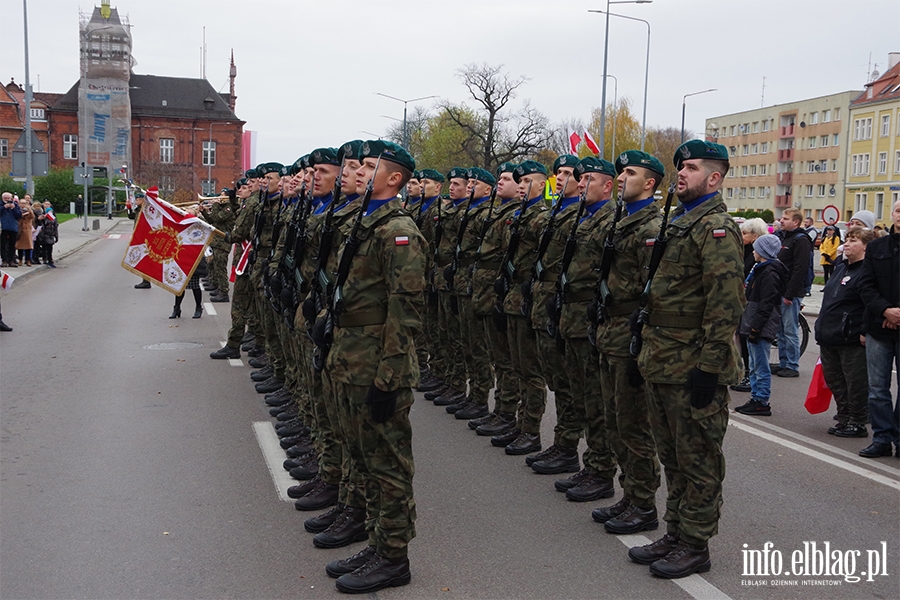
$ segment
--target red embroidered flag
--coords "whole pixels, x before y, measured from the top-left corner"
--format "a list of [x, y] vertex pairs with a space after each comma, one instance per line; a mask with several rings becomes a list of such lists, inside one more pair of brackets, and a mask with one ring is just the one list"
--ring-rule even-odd
[[157, 187], [153, 187], [147, 190], [145, 201], [122, 264], [123, 268], [135, 273], [176, 295], [183, 292], [203, 255], [215, 229], [197, 217], [189, 214], [159, 199]]
[[595, 154], [599, 155], [600, 151], [598, 146], [587, 130], [585, 130], [584, 135], [584, 139], [585, 143], [591, 151]]
[[577, 156], [577, 147], [580, 143], [582, 141], [580, 136], [573, 130], [570, 130], [569, 136], [568, 136], [570, 144], [571, 153]]

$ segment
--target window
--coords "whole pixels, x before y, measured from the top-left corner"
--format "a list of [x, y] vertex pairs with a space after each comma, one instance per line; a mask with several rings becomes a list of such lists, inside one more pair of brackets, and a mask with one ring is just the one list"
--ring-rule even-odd
[[[895, 163], [894, 174], [900, 174], [900, 151], [897, 151], [895, 155]], [[2, 151], [3, 151], [2, 147], [5, 140], [0, 140], [0, 156], [3, 156]]]
[[808, 161], [807, 164], [807, 172], [810, 173], [814, 173], [815, 171], [815, 165], [816, 165], [815, 161]]
[[759, 165], [759, 175], [764, 177], [767, 173], [767, 165], [765, 164], [761, 164], [763, 165]]
[[831, 111], [830, 109], [828, 110], [824, 110], [823, 112], [822, 123], [826, 123], [831, 121]]
[[175, 190], [174, 177], [164, 175], [159, 177], [159, 181], [158, 184], [160, 192], [167, 196], [173, 195]]
[[762, 131], [765, 132], [769, 131], [770, 127], [770, 123], [768, 119], [762, 122]]
[[824, 148], [828, 146], [829, 144], [829, 136], [827, 135], [823, 135], [825, 136], [821, 136], [820, 142], [820, 146]]
[[854, 120], [854, 140], [864, 140], [871, 139], [872, 135], [872, 117]]
[[748, 175], [748, 166], [743, 166], [742, 169], [742, 177], [747, 177]]
[[766, 188], [762, 187], [758, 187], [758, 194], [759, 198], [762, 198], [768, 195], [766, 192]]
[[887, 152], [881, 152], [878, 156], [878, 174], [886, 174], [887, 170]]
[[839, 133], [838, 135], [837, 133], [833, 135], [832, 144], [834, 146], [838, 146], [839, 144]]
[[805, 218], [812, 218], [812, 209], [806, 209], [805, 212]]
[[750, 187], [749, 190], [749, 198], [751, 199], [755, 198], [756, 194], [756, 188], [754, 187]]
[[[8, 139], [4, 138], [0, 138], [0, 158], [7, 158], [9, 155], [8, 143]], [[900, 153], [898, 153], [898, 161], [900, 161]]]
[[818, 164], [819, 170], [819, 171], [824, 172], [828, 171], [827, 170], [827, 160], [820, 160]]
[[742, 199], [746, 199], [747, 195], [747, 188], [743, 187], [741, 188], [740, 189], [740, 198]]
[[[862, 210], [866, 210], [867, 202], [867, 193], [855, 193], [855, 212], [858, 212]], [[850, 218], [848, 215], [848, 221]]]
[[759, 122], [753, 122], [751, 128], [752, 133], [758, 133], [759, 131]]
[[831, 163], [831, 171], [836, 172], [837, 170], [837, 163], [838, 163], [837, 159], [833, 159]]
[[826, 192], [826, 186], [823, 184], [821, 184], [817, 186], [817, 196], [820, 197], [824, 197]]
[[730, 136], [735, 136], [736, 127], [737, 126], [734, 125], [730, 126]]
[[[735, 169], [735, 167], [730, 167], [728, 173], [728, 177], [734, 177]], [[898, 161], [900, 161], [900, 153], [898, 153]]]
[[216, 162], [216, 142], [212, 141], [203, 141], [202, 160], [202, 166], [215, 166]]
[[768, 142], [764, 142], [762, 143], [761, 144], [760, 153], [763, 154], [767, 154], [768, 152]]
[[757, 174], [757, 165], [751, 165], [750, 168], [750, 176], [756, 176]]
[[730, 146], [729, 150], [730, 154], [730, 156], [734, 157], [738, 156], [737, 149], [735, 146]]
[[839, 121], [840, 119], [840, 108], [835, 108], [834, 111], [834, 116], [833, 120], [835, 121]]
[[879, 220], [883, 218], [884, 202], [884, 192], [880, 192], [875, 194], [875, 205], [874, 210], [875, 218]]
[[45, 110], [42, 108], [30, 108], [31, 119], [36, 120], [45, 120]]
[[808, 138], [808, 149], [812, 149], [816, 148], [817, 142], [817, 138], [815, 136]]
[[208, 196], [214, 196], [214, 191], [216, 187], [216, 180], [202, 180], [201, 183], [202, 191], [203, 195]]
[[892, 200], [891, 207], [893, 207], [900, 198], [900, 192], [892, 192]]
[[851, 175], [856, 176], [869, 175], [869, 162], [870, 156], [867, 152], [866, 154], [858, 154], [852, 155], [851, 166]]
[[727, 188], [726, 193], [726, 198], [729, 199], [733, 199], [733, 194], [734, 188]]
[[170, 138], [160, 138], [160, 163], [174, 163], [174, 146], [175, 140]]
[[807, 185], [806, 188], [806, 197], [810, 198], [813, 197], [814, 186], [812, 185]]
[[817, 209], [816, 211], [816, 215], [815, 220], [818, 221], [822, 221], [822, 217], [823, 209]]
[[749, 155], [749, 146], [750, 145], [746, 144], [742, 146], [742, 156], [746, 156]]
[[890, 132], [890, 115], [883, 115], [881, 121], [881, 137], [888, 137]]
[[818, 123], [818, 112], [812, 112], [810, 115], [810, 124], [814, 124], [813, 125]]
[[64, 134], [63, 139], [63, 143], [64, 159], [75, 160], [77, 159], [77, 135], [73, 134]]
[[758, 154], [758, 144], [753, 144], [751, 147], [751, 154], [756, 155], [754, 154]]

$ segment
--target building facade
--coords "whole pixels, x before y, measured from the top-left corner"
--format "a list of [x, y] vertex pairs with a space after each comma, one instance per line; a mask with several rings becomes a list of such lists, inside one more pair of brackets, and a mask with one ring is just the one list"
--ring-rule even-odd
[[894, 202], [900, 200], [900, 51], [889, 55], [888, 67], [883, 75], [876, 75], [861, 94], [851, 102], [849, 115], [850, 133], [847, 167], [848, 175], [844, 203], [844, 220], [849, 220], [853, 213], [862, 210], [871, 210], [875, 215], [876, 223], [890, 228], [890, 210]]
[[785, 208], [796, 207], [821, 226], [824, 207], [831, 205], [840, 206], [845, 176], [849, 104], [860, 92], [848, 91], [836, 94], [706, 119], [706, 138], [728, 147], [731, 167], [721, 189], [730, 210], [737, 211], [770, 209], [778, 218]]

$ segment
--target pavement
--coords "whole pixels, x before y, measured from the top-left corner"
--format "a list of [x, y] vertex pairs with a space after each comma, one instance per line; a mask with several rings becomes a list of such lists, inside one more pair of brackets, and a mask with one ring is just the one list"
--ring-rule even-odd
[[[88, 231], [83, 231], [84, 221], [83, 217], [69, 220], [59, 225], [59, 239], [53, 250], [54, 261], [57, 265], [76, 252], [95, 241], [106, 236], [122, 222], [132, 223], [131, 219], [119, 217], [109, 218], [91, 215], [88, 219]], [[44, 264], [28, 266], [23, 265], [16, 268], [4, 268], [3, 270], [16, 280], [21, 281], [40, 271], [52, 269]], [[93, 229], [94, 222], [98, 222], [98, 229]]]

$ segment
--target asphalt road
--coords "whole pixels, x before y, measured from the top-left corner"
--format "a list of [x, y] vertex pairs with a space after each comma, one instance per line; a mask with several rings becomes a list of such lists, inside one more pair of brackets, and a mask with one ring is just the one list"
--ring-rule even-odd
[[[271, 472], [256, 432], [274, 434], [261, 397], [253, 391], [248, 367], [208, 359], [208, 352], [220, 347], [229, 323], [228, 304], [212, 305], [220, 314], [169, 321], [173, 297], [158, 289], [134, 290], [135, 277], [119, 267], [131, 227], [115, 228], [122, 238], [101, 238], [60, 263], [58, 269], [38, 272], [2, 296], [3, 318], [16, 331], [0, 335], [0, 598], [335, 598], [339, 596], [323, 564], [355, 553], [362, 545], [332, 550], [315, 549], [301, 523], [309, 514], [297, 512], [278, 492], [285, 475], [277, 463]], [[610, 536], [590, 520], [590, 509], [619, 499], [583, 504], [569, 502], [553, 489], [554, 476], [535, 475], [520, 457], [508, 457], [439, 408], [420, 400], [412, 408], [419, 534], [409, 548], [414, 581], [407, 587], [381, 591], [378, 598], [477, 598], [899, 598], [900, 589], [900, 460], [894, 457], [871, 461], [855, 456], [868, 441], [839, 439], [826, 434], [832, 412], [809, 416], [802, 405], [816, 355], [813, 343], [802, 360], [800, 380], [775, 379], [772, 418], [733, 416], [725, 444], [728, 468], [720, 533], [711, 543], [713, 570], [678, 582], [657, 579], [626, 558], [627, 545], [641, 541]], [[841, 552], [839, 564], [859, 575], [876, 556], [885, 560], [872, 580], [810, 575], [752, 576], [745, 571], [745, 550], [760, 550], [771, 541], [769, 557], [782, 556], [784, 570], [793, 570], [792, 553], [812, 542]], [[554, 411], [548, 406], [543, 439], [551, 441]], [[745, 401], [745, 395], [733, 394], [733, 406]], [[660, 530], [642, 534], [652, 540], [662, 535]], [[662, 486], [657, 506], [665, 505]]]

